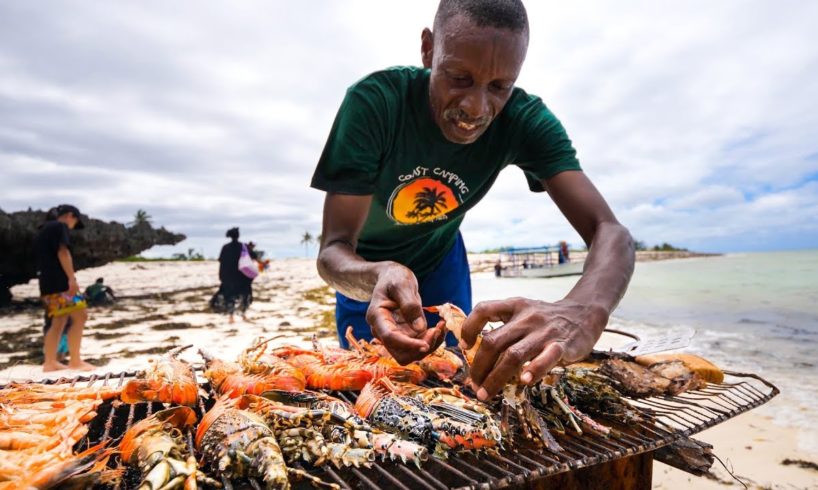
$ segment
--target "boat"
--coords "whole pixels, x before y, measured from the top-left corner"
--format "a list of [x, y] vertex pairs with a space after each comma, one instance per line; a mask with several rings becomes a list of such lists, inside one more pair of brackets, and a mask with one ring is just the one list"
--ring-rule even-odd
[[[507, 248], [500, 251], [500, 261], [501, 267], [498, 277], [511, 277], [544, 278], [577, 275], [582, 275], [584, 261], [572, 261], [566, 257], [567, 246], [554, 245], [549, 246], [522, 248]], [[560, 260], [560, 248], [564, 249], [563, 261]]]

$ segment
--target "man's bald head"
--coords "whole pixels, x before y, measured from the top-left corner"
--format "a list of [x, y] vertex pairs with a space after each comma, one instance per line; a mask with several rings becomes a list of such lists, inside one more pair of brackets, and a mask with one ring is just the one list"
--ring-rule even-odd
[[491, 27], [510, 30], [518, 33], [522, 32], [528, 36], [529, 28], [526, 10], [521, 0], [441, 0], [434, 21], [434, 30], [439, 32], [449, 19], [458, 15], [463, 15], [479, 27]]
[[472, 144], [483, 134], [511, 96], [526, 54], [528, 43], [528, 23], [526, 11], [520, 0], [441, 0], [435, 19], [434, 32], [427, 27], [421, 34], [421, 54], [424, 67], [430, 69], [429, 90], [429, 103], [433, 118], [445, 138], [451, 142], [461, 144]]

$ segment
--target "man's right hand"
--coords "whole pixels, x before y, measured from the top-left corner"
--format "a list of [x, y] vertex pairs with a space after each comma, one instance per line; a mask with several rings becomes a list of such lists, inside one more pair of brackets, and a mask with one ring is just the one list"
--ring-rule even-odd
[[79, 291], [79, 287], [76, 278], [72, 278], [68, 280], [68, 290], [67, 292], [69, 296], [73, 297], [77, 295]]
[[404, 365], [422, 358], [435, 349], [444, 340], [443, 321], [431, 329], [427, 329], [427, 323], [424, 316], [416, 278], [410, 269], [397, 263], [388, 263], [378, 275], [378, 280], [372, 292], [371, 302], [366, 315], [367, 321], [371, 327], [373, 335], [381, 341], [390, 353], [399, 363]]

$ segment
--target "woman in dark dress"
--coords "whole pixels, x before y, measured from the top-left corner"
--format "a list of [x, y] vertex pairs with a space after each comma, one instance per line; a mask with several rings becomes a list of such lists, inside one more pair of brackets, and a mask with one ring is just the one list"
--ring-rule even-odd
[[242, 244], [239, 240], [239, 228], [232, 228], [226, 232], [226, 236], [231, 238], [231, 242], [223, 245], [219, 258], [219, 278], [221, 283], [219, 293], [223, 296], [225, 309], [229, 316], [229, 322], [234, 323], [234, 313], [239, 310], [244, 321], [248, 321], [246, 311], [252, 301], [252, 279], [247, 277], [239, 270], [238, 265], [242, 250]]

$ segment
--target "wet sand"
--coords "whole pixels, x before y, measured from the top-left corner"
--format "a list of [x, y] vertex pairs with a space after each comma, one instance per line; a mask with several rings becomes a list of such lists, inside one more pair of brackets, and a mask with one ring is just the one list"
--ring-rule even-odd
[[[121, 299], [113, 307], [91, 308], [82, 347], [87, 361], [100, 366], [99, 373], [138, 369], [144, 367], [149, 357], [175, 346], [190, 344], [217, 352], [224, 358], [234, 357], [257, 336], [282, 336], [282, 341], [307, 345], [313, 335], [326, 342], [334, 342], [334, 294], [318, 276], [312, 259], [273, 260], [270, 268], [254, 282], [254, 302], [248, 313], [251, 322], [244, 322], [237, 316], [235, 324], [229, 324], [226, 316], [208, 312], [208, 301], [217, 288], [217, 262], [174, 262], [116, 263], [78, 273], [78, 280], [83, 288], [102, 275]], [[818, 455], [797, 450], [798, 428], [775, 425], [770, 417], [752, 411], [694, 436], [715, 446], [713, 451], [751, 488], [818, 488], [818, 469], [781, 464], [786, 459], [818, 463]], [[42, 311], [38, 306], [0, 312], [0, 384], [13, 380], [42, 379]], [[715, 479], [695, 477], [660, 463], [654, 465], [654, 488], [671, 489], [742, 487], [717, 462], [714, 466]], [[35, 298], [37, 294], [36, 282], [13, 288], [16, 299]], [[492, 263], [493, 256], [470, 257], [473, 264]], [[201, 362], [193, 348], [182, 356], [193, 362]], [[48, 377], [73, 376], [77, 372], [59, 371]], [[768, 407], [783, 402], [780, 398], [770, 402]]]

